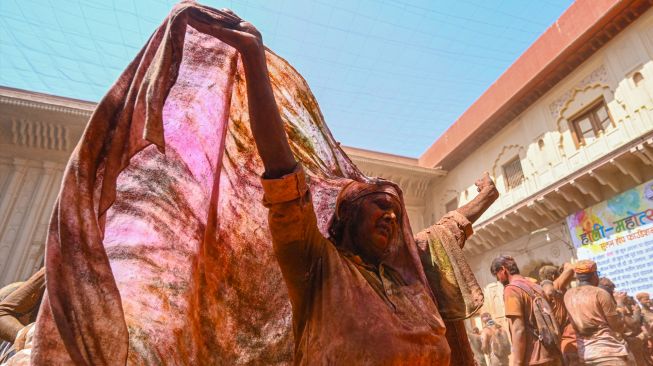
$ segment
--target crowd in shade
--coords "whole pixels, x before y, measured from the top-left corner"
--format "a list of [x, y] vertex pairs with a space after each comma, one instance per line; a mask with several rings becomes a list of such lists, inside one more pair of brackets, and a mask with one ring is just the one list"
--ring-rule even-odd
[[548, 265], [541, 267], [538, 279], [521, 275], [518, 265], [512, 257], [503, 255], [494, 259], [490, 267], [491, 272], [504, 286], [505, 317], [509, 326], [510, 347], [508, 343], [508, 336], [488, 313], [481, 314], [482, 330], [474, 327], [468, 336], [478, 365], [527, 365], [648, 366], [653, 365], [653, 305], [648, 293], [637, 293], [634, 297], [623, 291], [617, 291], [614, 283], [608, 278], [599, 276], [599, 269], [593, 260], [581, 260], [573, 264], [566, 263], [559, 267]]

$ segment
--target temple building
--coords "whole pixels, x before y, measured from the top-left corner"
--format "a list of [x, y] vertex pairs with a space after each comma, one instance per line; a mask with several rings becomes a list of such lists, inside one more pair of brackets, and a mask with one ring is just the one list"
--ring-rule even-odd
[[[451, 127], [419, 158], [419, 166], [442, 168], [447, 174], [431, 186], [425, 216], [431, 220], [469, 201], [475, 194], [473, 178], [488, 170], [502, 196], [475, 224], [475, 233], [464, 249], [486, 296], [485, 309], [499, 319], [503, 317], [502, 285], [490, 274], [489, 265], [499, 253], [514, 256], [524, 275], [537, 278], [536, 270], [545, 262], [557, 265], [588, 255], [586, 247], [579, 251], [579, 243], [593, 245], [588, 238], [596, 228], [596, 241], [608, 245], [613, 222], [605, 222], [615, 209], [606, 213], [605, 206], [622, 204], [618, 199], [636, 197], [637, 212], [623, 212], [615, 221], [653, 208], [653, 196], [647, 199], [638, 193], [651, 189], [653, 173], [653, 13], [646, 1], [577, 1], [513, 63], [493, 85], [453, 123]], [[643, 230], [636, 239], [640, 246], [617, 256], [612, 248], [607, 249], [609, 256], [630, 258], [604, 266], [600, 257], [596, 258], [603, 273], [616, 278], [615, 271], [608, 271], [609, 266], [643, 266], [651, 261], [639, 248], [653, 249], [653, 230]], [[622, 289], [653, 288], [653, 278], [643, 277], [648, 271], [639, 271], [638, 285], [616, 280], [617, 287]], [[629, 228], [629, 236], [637, 235], [639, 227], [652, 228], [653, 222], [646, 218]]]
[[[653, 191], [647, 199], [653, 176], [653, 15], [649, 1], [578, 0], [549, 28], [417, 159], [348, 147], [343, 148], [364, 173], [396, 181], [405, 192], [409, 217], [414, 231], [425, 228], [447, 212], [463, 205], [475, 196], [474, 180], [488, 170], [502, 195], [474, 226], [475, 233], [466, 244], [465, 252], [486, 295], [485, 309], [500, 320], [503, 316], [502, 286], [490, 275], [489, 264], [497, 254], [508, 254], [514, 256], [524, 275], [530, 275], [544, 263], [559, 264], [579, 258], [579, 245], [604, 244], [604, 250], [611, 245], [609, 229], [618, 230], [621, 220], [631, 236], [638, 232], [638, 242], [653, 244], [653, 224], [643, 211], [626, 211], [609, 223], [585, 228], [581, 212], [601, 216], [598, 209], [631, 192], [641, 192], [642, 205], [653, 202]], [[94, 103], [0, 87], [0, 286], [26, 278], [42, 265], [44, 245], [49, 219], [66, 162], [94, 109]], [[629, 283], [616, 281], [617, 286], [628, 287]]]

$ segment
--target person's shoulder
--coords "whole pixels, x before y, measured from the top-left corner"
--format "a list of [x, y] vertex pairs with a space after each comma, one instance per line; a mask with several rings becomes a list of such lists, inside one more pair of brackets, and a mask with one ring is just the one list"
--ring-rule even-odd
[[513, 284], [509, 284], [504, 287], [504, 294], [519, 294], [522, 290], [517, 287], [517, 286]]
[[513, 284], [510, 284], [504, 287], [504, 297], [505, 299], [512, 298], [519, 300], [521, 300], [524, 296], [524, 291], [520, 288]]
[[613, 295], [611, 294], [607, 291], [599, 287], [596, 287], [592, 286], [592, 290], [591, 291], [599, 298], [604, 300], [608, 300], [613, 301]]
[[564, 294], [564, 296], [565, 298], [574, 296], [578, 293], [580, 288], [578, 287], [574, 287], [567, 289], [567, 290]]

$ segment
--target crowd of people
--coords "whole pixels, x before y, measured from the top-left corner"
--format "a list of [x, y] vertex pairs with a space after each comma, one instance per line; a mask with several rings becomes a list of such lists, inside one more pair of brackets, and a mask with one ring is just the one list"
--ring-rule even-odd
[[489, 313], [483, 313], [481, 316], [483, 327], [482, 331], [475, 327], [473, 328], [472, 332], [469, 336], [471, 345], [475, 360], [479, 366], [493, 366], [508, 365], [511, 352], [511, 347], [508, 334], [498, 322], [494, 321]]
[[597, 264], [590, 260], [581, 260], [572, 265], [567, 263], [560, 267], [544, 265], [539, 272], [539, 279], [522, 276], [514, 258], [505, 255], [495, 258], [489, 270], [504, 286], [505, 317], [509, 325], [511, 347], [506, 334], [488, 312], [481, 315], [483, 329], [473, 328], [469, 335], [476, 362], [480, 365], [496, 366], [501, 365], [526, 365], [649, 366], [653, 365], [653, 304], [648, 293], [638, 293], [634, 298], [623, 291], [615, 291], [615, 284], [608, 278], [599, 276]]
[[[634, 298], [623, 291], [615, 291], [616, 285], [607, 277], [599, 277], [596, 262], [583, 260], [572, 265], [567, 263], [560, 267], [545, 266], [540, 269], [538, 279], [522, 276], [514, 259], [508, 256], [501, 256], [492, 261], [491, 272], [504, 286], [505, 315], [509, 325], [509, 333], [488, 313], [481, 314], [482, 329], [474, 327], [468, 337], [478, 366], [539, 365], [653, 366], [653, 303], [648, 293], [638, 293]], [[0, 363], [28, 345], [30, 327], [24, 327], [33, 322], [44, 290], [44, 271], [40, 270], [26, 282], [9, 285], [0, 290], [0, 353], [4, 353], [4, 357], [0, 357]], [[546, 343], [547, 332], [553, 336], [553, 343]]]

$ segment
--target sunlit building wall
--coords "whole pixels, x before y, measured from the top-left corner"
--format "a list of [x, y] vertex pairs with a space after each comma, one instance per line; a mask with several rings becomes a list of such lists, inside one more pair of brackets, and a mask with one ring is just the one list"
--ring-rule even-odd
[[[452, 208], [462, 206], [476, 195], [473, 179], [488, 171], [501, 194], [500, 198], [475, 224], [475, 233], [464, 250], [486, 295], [485, 310], [503, 318], [502, 287], [489, 272], [491, 260], [501, 253], [514, 256], [524, 275], [537, 276], [534, 272], [544, 263], [560, 265], [576, 256], [565, 221], [567, 216], [653, 179], [653, 11], [632, 9], [625, 7], [605, 20], [599, 16], [600, 27], [591, 34], [579, 36], [577, 42], [596, 43], [586, 51], [585, 59], [575, 66], [573, 60], [548, 70], [508, 69], [504, 76], [518, 78], [518, 73], [528, 73], [531, 78], [550, 79], [549, 86], [533, 82], [518, 90], [488, 89], [495, 95], [485, 95], [467, 110], [472, 111], [490, 98], [501, 100], [501, 93], [517, 96], [492, 107], [505, 117], [498, 124], [496, 116], [489, 113], [477, 113], [473, 122], [463, 116], [456, 124], [478, 129], [480, 133], [467, 141], [457, 140], [458, 148], [443, 154], [437, 150], [444, 145], [438, 140], [419, 160], [424, 165], [443, 165], [448, 174], [432, 186], [426, 215], [434, 219]], [[553, 56], [563, 54], [566, 49], [554, 43], [538, 45]], [[573, 14], [573, 7], [561, 17], [561, 22], [586, 15], [582, 13]], [[544, 34], [532, 47], [537, 48], [538, 42], [551, 41]], [[521, 58], [545, 56], [527, 53]], [[460, 146], [467, 148], [468, 154], [460, 152]], [[625, 25], [623, 19], [637, 19]]]

